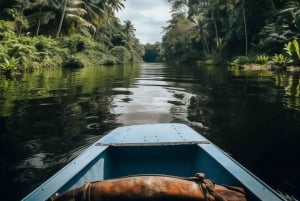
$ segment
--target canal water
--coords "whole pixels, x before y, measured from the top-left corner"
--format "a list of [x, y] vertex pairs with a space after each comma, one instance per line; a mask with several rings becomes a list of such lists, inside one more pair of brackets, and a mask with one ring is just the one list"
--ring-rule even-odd
[[165, 123], [172, 122], [185, 123], [204, 135], [264, 181], [291, 200], [295, 200], [300, 197], [300, 167], [299, 163], [300, 145], [300, 75], [295, 73], [259, 71], [255, 72], [199, 64], [195, 65], [147, 63], [138, 65], [106, 66], [90, 67], [74, 70], [56, 70], [38, 71], [9, 79], [2, 76], [0, 82], [0, 188], [1, 201], [19, 200], [48, 178], [99, 138], [109, 131], [119, 126], [149, 123]]

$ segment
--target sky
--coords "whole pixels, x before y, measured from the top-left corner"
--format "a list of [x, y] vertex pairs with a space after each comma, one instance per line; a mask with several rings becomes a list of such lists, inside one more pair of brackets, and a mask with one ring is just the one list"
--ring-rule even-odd
[[142, 44], [160, 42], [163, 34], [163, 30], [162, 27], [167, 27], [167, 21], [171, 19], [170, 6], [167, 2], [167, 0], [127, 0], [123, 2], [126, 7], [120, 11], [116, 14], [118, 18], [120, 18], [122, 24], [124, 20], [130, 20], [133, 24], [135, 29], [136, 29], [135, 33], [137, 38], [139, 39]]

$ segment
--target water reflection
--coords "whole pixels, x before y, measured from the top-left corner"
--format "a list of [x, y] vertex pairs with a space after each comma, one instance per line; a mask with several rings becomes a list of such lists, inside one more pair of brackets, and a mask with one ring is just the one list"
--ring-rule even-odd
[[[112, 67], [94, 67], [86, 68], [75, 71], [54, 71], [36, 72], [32, 74], [25, 74], [20, 80], [12, 80], [0, 79], [0, 89], [3, 93], [0, 94], [0, 130], [1, 137], [0, 155], [1, 171], [0, 173], [1, 199], [6, 200], [18, 200], [35, 187], [46, 179], [61, 167], [77, 155], [89, 145], [99, 138], [99, 134], [103, 134], [107, 131], [116, 127], [115, 115], [110, 112], [112, 101], [113, 89], [115, 86], [124, 87], [130, 85], [139, 72], [139, 66], [114, 66]], [[16, 192], [12, 192], [12, 189], [20, 189]]]
[[[268, 72], [247, 72], [234, 69], [228, 70], [224, 67], [193, 65], [143, 64], [139, 65], [100, 67], [92, 67], [76, 70], [36, 72], [32, 74], [26, 74], [17, 80], [0, 79], [0, 179], [1, 193], [3, 200], [18, 200], [50, 176], [102, 135], [108, 131], [120, 125], [126, 125], [148, 123], [181, 122], [189, 125], [202, 133], [269, 184], [280, 191], [299, 196], [297, 189], [300, 187], [299, 165], [297, 165], [300, 139], [300, 96], [299, 75], [295, 74]], [[16, 193], [13, 189], [19, 189]]]
[[[112, 112], [119, 115], [117, 119], [117, 122], [124, 125], [128, 125], [161, 122], [159, 123], [175, 122], [188, 122], [200, 127], [204, 127], [201, 122], [191, 122], [188, 118], [188, 108], [191, 98], [195, 96], [195, 95], [186, 91], [177, 79], [176, 75], [173, 75], [175, 80], [171, 80], [172, 76], [168, 70], [167, 72], [164, 64], [154, 64], [143, 64], [138, 78], [136, 78], [134, 83], [128, 88], [115, 88], [114, 91], [118, 91], [118, 94], [114, 96]], [[180, 81], [192, 82], [194, 78], [188, 76]]]
[[119, 114], [117, 121], [122, 124], [127, 125], [147, 123], [168, 122], [172, 122], [172, 116], [169, 112], [172, 106], [168, 101], [176, 100], [171, 92], [166, 88], [170, 85], [167, 82], [163, 81], [161, 77], [165, 77], [164, 76], [162, 65], [144, 64], [142, 68], [138, 77], [130, 88], [118, 89], [123, 93], [120, 93], [114, 97], [113, 106], [113, 113]]

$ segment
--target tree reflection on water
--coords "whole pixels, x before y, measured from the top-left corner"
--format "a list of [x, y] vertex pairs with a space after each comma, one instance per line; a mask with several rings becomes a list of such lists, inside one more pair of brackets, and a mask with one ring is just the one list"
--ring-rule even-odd
[[88, 146], [110, 130], [122, 125], [149, 123], [182, 122], [189, 125], [200, 132], [231, 155], [267, 183], [276, 189], [292, 195], [299, 196], [298, 192], [300, 175], [297, 156], [299, 152], [300, 132], [300, 95], [299, 74], [280, 73], [264, 71], [258, 72], [231, 70], [215, 66], [188, 65], [174, 64], [153, 64], [136, 65], [88, 67], [76, 70], [58, 70], [39, 72], [24, 75], [17, 79], [0, 79], [0, 163], [1, 173], [0, 180], [2, 200], [19, 200], [52, 175], [64, 165], [79, 154]]

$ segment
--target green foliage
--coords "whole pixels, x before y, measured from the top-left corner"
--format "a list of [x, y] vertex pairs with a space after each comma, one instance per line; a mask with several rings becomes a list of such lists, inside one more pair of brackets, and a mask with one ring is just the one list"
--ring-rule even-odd
[[29, 24], [27, 19], [26, 18], [21, 11], [15, 8], [9, 8], [8, 10], [7, 8], [7, 13], [14, 19], [14, 23], [17, 31], [19, 35], [20, 34], [22, 33], [22, 30], [25, 30], [29, 28]]
[[262, 54], [263, 55], [257, 55], [255, 61], [256, 63], [261, 64], [263, 65], [268, 63], [270, 59], [270, 57], [266, 55]]
[[192, 61], [196, 59], [195, 54], [190, 54], [195, 51], [194, 50], [195, 48], [192, 43], [191, 38], [192, 33], [190, 30], [192, 29], [193, 25], [183, 14], [179, 14], [172, 19], [169, 26], [165, 28], [166, 33], [163, 38], [163, 40], [161, 46], [162, 50], [161, 51], [163, 59], [167, 61], [183, 62]]
[[[169, 61], [174, 60], [178, 61], [187, 55], [194, 55], [195, 49], [198, 54], [194, 59], [206, 59], [202, 57], [211, 57], [215, 55], [220, 55], [223, 59], [229, 59], [237, 55], [247, 54], [253, 52], [262, 52], [269, 55], [282, 53], [282, 46], [293, 39], [300, 37], [299, 31], [300, 29], [300, 6], [299, 1], [282, 1], [264, 0], [256, 1], [244, 0], [222, 1], [218, 0], [210, 1], [176, 1], [170, 0], [172, 8], [172, 17], [168, 25], [165, 29], [162, 44], [162, 53], [164, 58]], [[265, 64], [269, 59], [261, 55], [258, 59], [254, 58], [254, 62]], [[293, 54], [293, 60], [297, 55], [297, 61], [299, 59], [297, 46], [294, 45]], [[247, 63], [246, 59], [238, 58], [235, 63]], [[189, 30], [184, 28], [190, 24], [192, 25]], [[182, 47], [189, 47], [185, 49]]]
[[122, 46], [117, 46], [113, 48], [110, 51], [111, 54], [117, 58], [117, 63], [130, 63], [131, 59], [132, 59], [131, 56], [130, 52], [124, 47]]
[[300, 58], [300, 49], [298, 41], [295, 39], [292, 41], [288, 42], [285, 46], [285, 48], [284, 48], [287, 54], [290, 55], [295, 62], [299, 62]]
[[83, 35], [77, 34], [72, 34], [72, 35], [68, 37], [64, 37], [62, 42], [62, 46], [68, 48], [71, 52], [72, 53], [80, 52], [88, 48], [92, 48], [96, 46], [95, 42], [93, 42], [90, 38], [82, 36]]
[[[9, 8], [0, 8], [2, 19], [6, 19], [11, 21], [0, 20], [0, 61], [3, 69], [13, 65], [13, 61], [7, 58], [18, 58], [18, 67], [26, 71], [30, 71], [38, 68], [62, 66], [63, 61], [76, 62], [85, 66], [94, 65], [106, 64], [129, 63], [141, 61], [142, 47], [138, 40], [134, 35], [135, 30], [131, 22], [127, 20], [123, 26], [114, 15], [114, 11], [124, 7], [120, 0], [108, 1], [87, 1], [83, 0], [73, 1], [56, 1], [48, 0], [28, 1], [16, 0], [12, 2], [0, 5], [9, 5]], [[52, 38], [55, 34], [61, 32], [56, 29], [62, 21], [61, 34], [62, 38], [56, 39]], [[61, 19], [62, 14], [65, 14], [65, 18]], [[38, 35], [42, 33], [48, 36]], [[72, 57], [77, 58], [72, 61]], [[113, 36], [121, 36], [116, 38]], [[118, 42], [117, 46], [114, 42]], [[120, 41], [114, 41], [115, 39]]]
[[69, 57], [66, 61], [63, 62], [63, 67], [74, 68], [80, 68], [84, 67], [84, 66], [83, 62], [79, 59], [73, 56]]
[[129, 51], [131, 56], [130, 63], [140, 63], [142, 60], [141, 55], [135, 50], [133, 49]]
[[0, 63], [0, 70], [4, 72], [5, 73], [9, 73], [13, 70], [16, 70], [18, 68], [19, 64], [19, 59], [17, 59], [13, 57], [9, 58], [4, 58], [4, 62]]
[[14, 32], [15, 30], [15, 25], [12, 21], [8, 21], [0, 20], [0, 34], [2, 34], [4, 32]]
[[154, 44], [146, 44], [145, 47], [145, 54], [143, 56], [143, 60], [146, 62], [155, 62], [159, 61], [160, 54], [159, 56], [160, 50], [160, 44], [158, 43]]
[[252, 63], [253, 61], [254, 63], [254, 59], [252, 57], [246, 56], [239, 56], [235, 58], [230, 64], [230, 65], [234, 66], [238, 66]]
[[285, 66], [289, 64], [292, 61], [290, 57], [285, 56], [282, 54], [276, 54], [272, 57], [272, 61], [273, 61], [275, 65], [281, 66]]
[[115, 57], [109, 54], [105, 54], [107, 55], [103, 55], [105, 56], [102, 58], [104, 66], [105, 65], [113, 65], [118, 63], [118, 59]]

